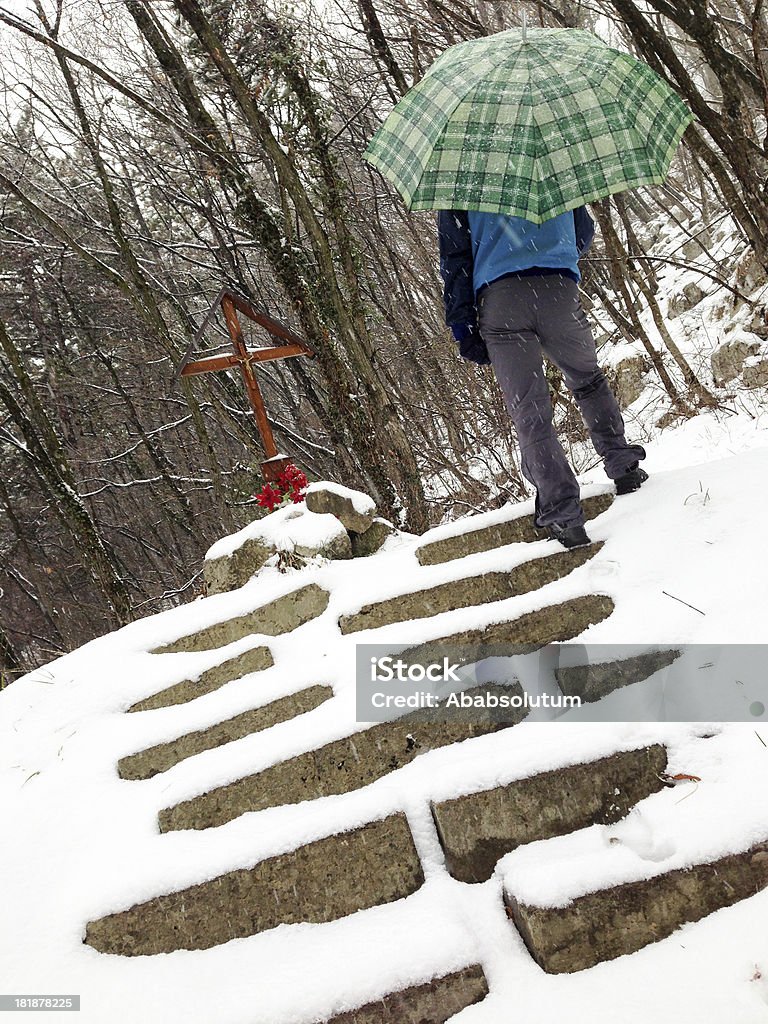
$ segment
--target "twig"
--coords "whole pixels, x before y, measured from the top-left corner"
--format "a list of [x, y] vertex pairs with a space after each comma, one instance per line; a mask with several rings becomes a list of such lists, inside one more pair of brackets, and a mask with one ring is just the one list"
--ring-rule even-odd
[[677, 601], [698, 612], [703, 615], [707, 614], [706, 613], [685, 601], [672, 595], [667, 592], [662, 590], [662, 594], [671, 598]]

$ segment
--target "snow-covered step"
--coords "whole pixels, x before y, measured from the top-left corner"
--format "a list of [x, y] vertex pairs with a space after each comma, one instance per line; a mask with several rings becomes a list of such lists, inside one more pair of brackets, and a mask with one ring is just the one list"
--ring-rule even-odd
[[321, 614], [328, 605], [329, 593], [318, 585], [310, 583], [275, 599], [240, 616], [215, 623], [203, 629], [182, 637], [171, 643], [155, 649], [152, 653], [159, 654], [183, 652], [199, 652], [225, 646], [251, 634], [280, 635], [291, 631]]
[[482, 882], [490, 878], [499, 859], [521, 845], [581, 829], [597, 823], [608, 823], [618, 821], [639, 801], [662, 788], [660, 774], [666, 768], [667, 756], [664, 746], [655, 744], [621, 752], [584, 763], [568, 764], [553, 770], [518, 779], [505, 785], [468, 794], [432, 805], [432, 811], [449, 872], [462, 882]]
[[436, 978], [428, 982], [392, 993], [376, 1001], [333, 1017], [325, 1024], [443, 1024], [462, 1010], [483, 1000], [488, 993], [488, 984], [481, 965], [473, 965], [458, 971]]
[[[278, 764], [160, 811], [159, 822], [161, 831], [213, 828], [248, 812], [356, 790], [404, 766], [425, 750], [454, 743], [498, 729], [502, 725], [492, 717], [480, 721], [474, 708], [469, 722], [458, 714], [449, 721], [439, 723], [419, 722], [418, 713], [396, 722], [382, 723]], [[612, 614], [613, 600], [603, 595], [589, 595], [544, 607], [520, 617], [441, 637], [403, 652], [400, 656], [412, 663], [435, 657], [435, 650], [444, 653], [446, 646], [464, 652], [464, 661], [488, 656], [489, 648], [530, 651], [547, 644], [572, 639], [588, 627]], [[521, 709], [512, 709], [507, 724], [512, 726], [522, 718]]]
[[[522, 515], [501, 522], [454, 534], [427, 542], [416, 549], [416, 555], [420, 565], [432, 565], [442, 563], [469, 555], [514, 543], [536, 541], [546, 536], [546, 531], [537, 531], [534, 525], [532, 515]], [[595, 518], [611, 505], [614, 496], [610, 493], [602, 493], [582, 500], [582, 506], [587, 520]]]
[[185, 680], [164, 689], [132, 705], [127, 711], [131, 712], [146, 711], [185, 703], [205, 694], [215, 691], [227, 683], [241, 678], [246, 675], [272, 667], [274, 663], [270, 649], [262, 644], [225, 660], [203, 672], [198, 678]]
[[145, 780], [165, 771], [187, 758], [202, 752], [242, 738], [298, 716], [317, 707], [333, 696], [332, 687], [315, 685], [247, 711], [205, 729], [185, 734], [171, 741], [153, 746], [122, 758], [118, 763], [118, 772], [121, 778], [129, 780]]
[[100, 952], [129, 956], [160, 954], [182, 949], [205, 949], [286, 924], [302, 922], [329, 922], [360, 910], [406, 898], [420, 888], [425, 878], [405, 815], [395, 814], [348, 832], [334, 834], [291, 851], [221, 875], [178, 891], [167, 893], [89, 923], [84, 941]]
[[467, 664], [493, 655], [530, 653], [548, 644], [569, 641], [592, 625], [601, 622], [612, 614], [615, 604], [608, 595], [583, 595], [552, 605], [546, 605], [516, 618], [492, 622], [484, 626], [460, 631], [428, 640], [403, 652], [400, 656], [411, 663], [422, 662], [444, 654], [446, 646], [450, 648], [452, 659]]
[[647, 679], [656, 672], [672, 664], [682, 653], [680, 649], [663, 649], [644, 653], [632, 657], [582, 665], [566, 666], [555, 669], [555, 674], [560, 688], [565, 695], [579, 697], [584, 703], [597, 701], [616, 690]]
[[[489, 712], [482, 716], [475, 708], [460, 709], [445, 722], [425, 721], [423, 713], [415, 712], [395, 721], [380, 723], [272, 766], [257, 774], [247, 776], [161, 811], [159, 817], [160, 831], [209, 828], [223, 824], [245, 813], [357, 790], [408, 764], [422, 753], [514, 725], [528, 713], [522, 708], [510, 709], [503, 722]], [[504, 687], [484, 686], [482, 690], [523, 696], [519, 684]]]
[[403, 621], [423, 618], [458, 609], [505, 600], [517, 595], [528, 593], [564, 576], [591, 558], [603, 545], [596, 544], [586, 547], [529, 560], [506, 572], [489, 572], [443, 583], [363, 606], [358, 612], [342, 616], [339, 621], [340, 631], [345, 634]]
[[[633, 880], [603, 888], [566, 900], [563, 893], [562, 877], [568, 877], [569, 864], [574, 865], [578, 875], [579, 862], [572, 860], [561, 865], [566, 875], [559, 874], [554, 867], [548, 896], [546, 883], [540, 878], [535, 883], [536, 898], [527, 894], [531, 880], [520, 866], [510, 862], [504, 886], [504, 897], [507, 910], [535, 961], [548, 973], [568, 973], [582, 970], [633, 952], [669, 936], [684, 924], [695, 922], [714, 912], [743, 900], [768, 887], [768, 843], [762, 841], [740, 852], [720, 857], [712, 861], [667, 871], [653, 860], [641, 860], [627, 872]], [[607, 876], [621, 852], [608, 846], [594, 851], [598, 863], [603, 862]]]

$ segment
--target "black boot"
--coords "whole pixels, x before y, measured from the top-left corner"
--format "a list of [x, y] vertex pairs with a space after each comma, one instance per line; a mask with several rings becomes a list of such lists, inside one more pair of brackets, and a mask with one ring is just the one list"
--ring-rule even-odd
[[639, 467], [639, 463], [635, 463], [621, 476], [615, 480], [617, 495], [623, 495], [638, 490], [644, 482], [648, 479], [648, 475], [646, 471]]
[[547, 528], [552, 538], [556, 540], [568, 549], [576, 548], [588, 545], [592, 543], [585, 530], [584, 526], [580, 524], [568, 526], [562, 526], [558, 524], [550, 524]]

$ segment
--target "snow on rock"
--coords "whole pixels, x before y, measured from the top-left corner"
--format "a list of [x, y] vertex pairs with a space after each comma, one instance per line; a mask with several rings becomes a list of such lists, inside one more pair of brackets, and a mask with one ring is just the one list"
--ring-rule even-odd
[[[500, 571], [555, 550], [546, 539], [478, 553], [453, 564], [419, 567], [415, 552], [424, 539], [397, 535], [370, 558], [312, 564], [288, 575], [269, 565], [236, 592], [209, 597], [129, 625], [39, 669], [0, 692], [0, 887], [0, 977], [7, 992], [80, 992], [80, 1024], [211, 1024], [308, 1024], [473, 962], [484, 965], [491, 995], [460, 1014], [461, 1024], [497, 1024], [511, 1015], [523, 1024], [563, 1019], [575, 1024], [621, 1019], [623, 1023], [764, 1024], [768, 999], [767, 890], [685, 928], [685, 934], [575, 975], [549, 976], [533, 961], [503, 909], [501, 879], [513, 875], [533, 900], [568, 901], [581, 892], [739, 851], [768, 837], [765, 785], [768, 733], [763, 715], [748, 724], [706, 725], [626, 721], [615, 716], [623, 695], [610, 694], [599, 705], [615, 709], [605, 722], [528, 720], [512, 729], [426, 752], [406, 766], [357, 791], [251, 813], [211, 830], [159, 834], [158, 811], [361, 729], [355, 718], [355, 636], [341, 636], [337, 621], [366, 603], [480, 572]], [[487, 607], [444, 612], [433, 619], [390, 624], [365, 635], [368, 641], [402, 644], [510, 618], [583, 594], [609, 594], [616, 612], [575, 639], [577, 643], [754, 644], [765, 641], [768, 571], [763, 519], [768, 496], [768, 426], [764, 415], [705, 413], [646, 442], [650, 480], [638, 493], [617, 499], [588, 529], [604, 546], [585, 564], [543, 588]], [[86, 922], [398, 811], [406, 812], [427, 880], [413, 896], [320, 925], [294, 924], [201, 950], [128, 958], [100, 954], [83, 943]], [[564, 764], [656, 741], [669, 751], [669, 772], [701, 776], [648, 798], [623, 822], [521, 848], [506, 858], [493, 878], [479, 885], [460, 884], [447, 873], [428, 805]], [[331, 685], [334, 696], [306, 714], [186, 759], [150, 780], [129, 783], [116, 775], [119, 758], [211, 725], [312, 685]], [[311, 582], [331, 593], [327, 610], [288, 635], [246, 638], [212, 652], [153, 655], [147, 651], [229, 617], [236, 617]], [[179, 680], [192, 678], [257, 643], [269, 644], [275, 663], [182, 705], [126, 715], [128, 706]], [[303, 530], [320, 536], [334, 517], [294, 508], [282, 509], [211, 548], [210, 557], [227, 557], [248, 538], [295, 545]], [[432, 531], [434, 538], [518, 515], [522, 509], [508, 507]], [[596, 468], [581, 478], [584, 495], [606, 489], [606, 477]], [[658, 679], [634, 684], [655, 709]]]
[[365, 493], [331, 482], [324, 481], [311, 484], [307, 490], [306, 500], [308, 508], [319, 513], [332, 513], [343, 523], [346, 528], [357, 533], [363, 533], [370, 527], [376, 512], [375, 501]]
[[298, 547], [319, 549], [330, 544], [343, 532], [343, 528], [335, 517], [329, 514], [317, 513], [300, 504], [292, 504], [278, 509], [254, 521], [239, 531], [220, 540], [209, 549], [205, 557], [208, 562], [230, 556], [250, 540], [259, 540], [274, 551], [293, 551]]

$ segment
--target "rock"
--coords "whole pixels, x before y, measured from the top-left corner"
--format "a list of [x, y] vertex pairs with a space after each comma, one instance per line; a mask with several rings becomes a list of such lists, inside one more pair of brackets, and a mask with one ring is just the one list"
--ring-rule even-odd
[[747, 337], [741, 336], [725, 342], [713, 351], [710, 357], [710, 362], [713, 378], [717, 386], [723, 386], [736, 378], [741, 374], [747, 359], [760, 351], [761, 346], [758, 341], [750, 341]]
[[666, 768], [667, 754], [663, 746], [655, 745], [634, 750], [624, 751], [587, 763], [573, 764], [518, 780], [503, 786], [470, 794], [432, 805], [432, 812], [448, 869], [452, 876], [463, 882], [482, 882], [490, 878], [499, 859], [520, 845], [547, 839], [599, 823], [617, 822], [639, 801], [664, 788], [658, 774]]
[[252, 673], [264, 670], [274, 665], [270, 649], [262, 645], [249, 649], [207, 670], [197, 680], [185, 680], [163, 690], [132, 705], [128, 710], [132, 712], [144, 711], [181, 704], [213, 691], [230, 682]]
[[574, 898], [566, 906], [538, 906], [526, 904], [515, 892], [516, 883], [511, 870], [503, 892], [507, 909], [533, 958], [548, 974], [580, 971], [633, 952], [670, 935], [685, 923], [697, 921], [715, 911], [734, 904], [768, 887], [768, 844], [762, 843], [745, 852], [729, 855], [713, 861], [619, 885]]
[[306, 501], [307, 508], [312, 512], [333, 514], [349, 530], [362, 534], [366, 532], [373, 521], [376, 510], [375, 502], [366, 494], [334, 483], [322, 482], [311, 484], [307, 490]]
[[[523, 515], [493, 524], [424, 543], [415, 551], [420, 565], [431, 565], [443, 563], [453, 559], [518, 542], [530, 542], [542, 539], [547, 534], [534, 528], [533, 515]], [[614, 497], [613, 493], [607, 492], [582, 500], [582, 506], [587, 520], [595, 518], [610, 506]]]
[[694, 260], [703, 255], [705, 251], [703, 247], [710, 248], [712, 244], [711, 236], [705, 228], [696, 232], [694, 237], [687, 240], [682, 247], [681, 251], [684, 257], [688, 260]]
[[274, 546], [259, 538], [248, 539], [230, 555], [204, 561], [204, 575], [209, 596], [237, 589], [247, 583], [275, 552]]
[[333, 696], [333, 691], [330, 687], [317, 685], [249, 710], [205, 729], [185, 734], [174, 740], [163, 743], [122, 758], [118, 763], [118, 773], [121, 778], [129, 780], [145, 780], [167, 770], [187, 758], [271, 727], [312, 710]]
[[219, 622], [150, 652], [154, 654], [199, 652], [225, 646], [253, 633], [259, 633], [276, 636], [290, 631], [321, 614], [328, 605], [329, 593], [315, 584], [309, 584], [271, 601], [239, 617]]
[[334, 834], [289, 852], [260, 861], [251, 867], [234, 870], [179, 891], [168, 893], [87, 924], [85, 942], [100, 952], [126, 956], [153, 955], [182, 949], [201, 950], [271, 929], [279, 925], [302, 922], [320, 923], [335, 920], [357, 911], [407, 897], [422, 885], [424, 878], [422, 868], [405, 815], [399, 813], [348, 832]]
[[768, 359], [762, 359], [749, 362], [744, 367], [742, 373], [742, 379], [746, 387], [753, 388], [768, 385]]
[[488, 993], [488, 986], [482, 967], [477, 964], [435, 979], [428, 982], [389, 994], [376, 1001], [333, 1017], [324, 1024], [444, 1024], [465, 1008], [481, 1001]]
[[353, 549], [349, 534], [342, 524], [336, 520], [337, 529], [330, 531], [325, 538], [309, 542], [295, 542], [293, 550], [295, 554], [303, 558], [311, 558], [319, 556], [329, 559], [348, 559], [353, 557]]
[[596, 701], [618, 689], [646, 679], [659, 670], [672, 664], [681, 654], [680, 650], [670, 649], [644, 653], [627, 659], [593, 664], [561, 667], [554, 670], [559, 687], [565, 695], [579, 697], [583, 703]]
[[634, 355], [621, 360], [610, 372], [611, 382], [619, 404], [622, 409], [626, 408], [639, 398], [645, 386], [645, 377], [651, 367], [650, 361], [642, 355]]
[[340, 617], [339, 624], [342, 635], [393, 623], [429, 617], [443, 612], [495, 602], [535, 590], [567, 574], [596, 554], [601, 545], [597, 544], [527, 561], [508, 572], [492, 572], [440, 584], [421, 590], [401, 594], [385, 600], [364, 606], [358, 612]]
[[374, 554], [381, 548], [388, 538], [397, 532], [392, 524], [380, 517], [375, 517], [364, 533], [358, 533], [354, 531], [349, 532], [353, 557], [364, 557]]
[[[257, 774], [248, 776], [160, 811], [159, 823], [161, 832], [216, 827], [245, 813], [357, 790], [408, 764], [424, 752], [509, 727], [522, 720], [528, 711], [520, 707], [506, 711], [502, 722], [496, 714], [481, 714], [473, 708], [458, 710], [444, 721], [424, 720], [425, 712], [413, 712], [394, 721], [381, 722], [371, 727], [274, 765]], [[516, 683], [512, 686], [485, 685], [482, 690], [522, 697], [522, 689]]]
[[667, 312], [668, 319], [673, 319], [696, 306], [700, 302], [704, 299], [706, 293], [696, 283], [689, 283], [679, 292], [672, 295], [668, 301]]

